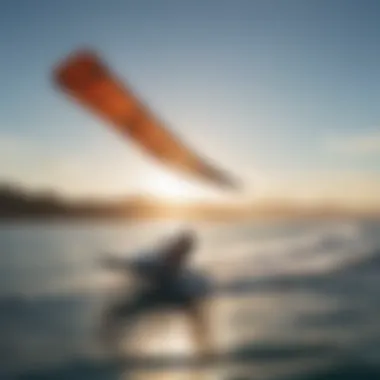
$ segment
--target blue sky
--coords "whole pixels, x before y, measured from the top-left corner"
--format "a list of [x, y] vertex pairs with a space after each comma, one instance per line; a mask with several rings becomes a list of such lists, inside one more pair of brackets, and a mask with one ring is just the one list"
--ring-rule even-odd
[[372, 1], [220, 0], [184, 1], [72, 0], [60, 1], [38, 0], [1, 0], [0, 5], [1, 86], [0, 139], [0, 179], [20, 182], [35, 187], [54, 188], [73, 195], [106, 195], [134, 193], [138, 191], [164, 192], [163, 182], [190, 195], [217, 197], [219, 193], [196, 182], [186, 183], [143, 155], [133, 144], [121, 141], [97, 119], [71, 103], [55, 90], [51, 80], [51, 71], [57, 62], [73, 50], [88, 46], [100, 51], [110, 64], [172, 129], [200, 152], [241, 177], [246, 184], [243, 197], [278, 196], [376, 200], [380, 191], [380, 27], [380, 2]]

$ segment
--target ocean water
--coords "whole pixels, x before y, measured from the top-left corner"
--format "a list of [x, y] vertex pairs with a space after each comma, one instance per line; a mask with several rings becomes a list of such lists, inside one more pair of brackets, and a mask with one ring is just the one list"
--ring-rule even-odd
[[[123, 253], [127, 256], [154, 245], [164, 236], [170, 235], [182, 227], [184, 223], [164, 222], [30, 223], [3, 224], [0, 228], [0, 379], [7, 379], [204, 379], [372, 379], [380, 379], [380, 221], [336, 220], [259, 221], [239, 223], [198, 223], [190, 226], [198, 233], [198, 244], [189, 264], [204, 271], [219, 291], [208, 295], [207, 302], [207, 319], [216, 354], [207, 360], [194, 360], [196, 350], [182, 312], [160, 311], [153, 317], [148, 313], [140, 318], [132, 334], [122, 342], [125, 351], [115, 360], [101, 347], [98, 334], [100, 315], [118, 288], [126, 286], [116, 274], [108, 273], [98, 263], [103, 252]], [[131, 352], [140, 359], [133, 361], [127, 360]]]

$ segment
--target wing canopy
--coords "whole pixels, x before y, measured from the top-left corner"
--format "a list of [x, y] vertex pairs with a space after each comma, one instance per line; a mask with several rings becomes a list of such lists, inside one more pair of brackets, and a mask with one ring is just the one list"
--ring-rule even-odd
[[137, 97], [106, 65], [97, 54], [91, 51], [78, 51], [71, 55], [57, 66], [54, 72], [54, 80], [63, 91], [94, 113], [108, 122], [122, 135], [135, 141], [149, 154], [169, 166], [196, 177], [213, 183], [222, 187], [237, 187], [237, 182], [224, 172], [207, 162], [182, 143], [179, 139], [165, 127]]

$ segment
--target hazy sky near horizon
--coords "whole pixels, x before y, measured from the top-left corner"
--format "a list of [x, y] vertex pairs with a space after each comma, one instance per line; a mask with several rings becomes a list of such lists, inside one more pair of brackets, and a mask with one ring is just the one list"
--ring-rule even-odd
[[219, 192], [194, 181], [180, 185], [180, 177], [172, 174], [145, 156], [133, 144], [122, 141], [99, 120], [73, 104], [54, 89], [50, 73], [58, 61], [76, 48], [91, 47], [100, 51], [109, 63], [171, 128], [200, 153], [211, 158], [246, 182], [244, 196], [273, 196], [321, 197], [375, 202], [380, 198], [380, 4], [377, 0], [285, 0], [196, 0], [188, 1], [70, 0], [60, 1], [38, 0], [0, 0], [0, 71], [1, 75], [0, 98], [0, 181], [15, 181], [34, 187], [53, 188], [72, 195], [106, 195], [134, 193], [141, 190], [164, 195], [167, 185], [190, 196], [219, 196]]

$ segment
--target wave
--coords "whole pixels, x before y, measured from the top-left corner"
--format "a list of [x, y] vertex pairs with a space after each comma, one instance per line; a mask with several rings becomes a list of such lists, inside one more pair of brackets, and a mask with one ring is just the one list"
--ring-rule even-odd
[[360, 259], [366, 260], [377, 254], [377, 242], [367, 232], [365, 227], [359, 223], [323, 223], [293, 230], [291, 234], [287, 230], [273, 236], [261, 238], [256, 235], [254, 239], [248, 238], [244, 241], [231, 241], [227, 245], [225, 241], [222, 247], [212, 247], [214, 253], [203, 253], [203, 264], [220, 280], [232, 277], [236, 274], [254, 277], [291, 275], [324, 273], [340, 269]]

